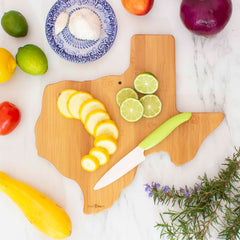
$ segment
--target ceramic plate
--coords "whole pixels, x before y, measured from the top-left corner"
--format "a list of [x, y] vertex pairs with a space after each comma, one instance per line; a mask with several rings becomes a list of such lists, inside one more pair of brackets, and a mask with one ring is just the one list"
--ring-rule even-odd
[[[117, 32], [117, 22], [115, 14], [112, 8], [108, 2], [104, 0], [58, 0], [52, 7], [49, 12], [47, 16], [45, 30], [47, 39], [52, 49], [59, 55], [63, 58], [69, 61], [79, 63], [86, 63], [94, 61], [100, 58], [109, 51], [115, 40]], [[94, 41], [84, 40], [79, 39], [73, 36], [70, 32], [67, 24], [63, 31], [57, 35], [55, 35], [55, 23], [58, 16], [63, 12], [67, 12], [70, 18], [72, 13], [82, 8], [86, 8], [94, 12], [99, 18], [101, 22], [101, 34], [99, 39]]]

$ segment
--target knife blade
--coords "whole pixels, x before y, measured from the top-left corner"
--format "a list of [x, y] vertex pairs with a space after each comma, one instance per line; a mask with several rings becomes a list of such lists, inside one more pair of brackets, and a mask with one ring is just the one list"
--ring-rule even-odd
[[114, 182], [121, 177], [138, 165], [145, 160], [144, 151], [149, 149], [155, 146], [163, 140], [175, 129], [182, 124], [190, 119], [193, 113], [188, 112], [184, 112], [186, 113], [181, 113], [174, 116], [165, 122], [156, 129], [149, 135], [135, 148], [125, 156], [109, 170], [105, 173], [101, 179], [97, 182], [93, 189], [98, 190]]

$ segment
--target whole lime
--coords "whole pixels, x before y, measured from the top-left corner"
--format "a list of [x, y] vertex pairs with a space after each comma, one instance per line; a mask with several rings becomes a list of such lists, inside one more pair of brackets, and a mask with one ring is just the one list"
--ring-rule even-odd
[[43, 75], [48, 69], [48, 61], [46, 56], [44, 52], [37, 46], [32, 44], [29, 44], [19, 48], [16, 56], [16, 60], [19, 67], [25, 72], [32, 75]]
[[28, 25], [26, 20], [24, 16], [19, 12], [12, 10], [7, 12], [3, 15], [3, 16], [1, 20], [1, 24], [4, 30], [10, 35], [14, 37], [23, 37], [27, 35], [28, 29]]

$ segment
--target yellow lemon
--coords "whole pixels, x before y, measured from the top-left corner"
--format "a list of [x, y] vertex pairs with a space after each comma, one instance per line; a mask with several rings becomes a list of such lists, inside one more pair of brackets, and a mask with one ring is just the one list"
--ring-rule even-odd
[[3, 83], [7, 81], [11, 78], [15, 71], [15, 69], [17, 65], [15, 60], [10, 52], [3, 48], [0, 48], [0, 83]]

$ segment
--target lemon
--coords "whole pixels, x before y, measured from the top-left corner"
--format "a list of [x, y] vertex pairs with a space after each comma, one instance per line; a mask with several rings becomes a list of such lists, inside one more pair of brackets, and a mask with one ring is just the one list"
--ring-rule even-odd
[[94, 137], [97, 137], [101, 135], [109, 135], [115, 138], [116, 140], [118, 137], [119, 133], [118, 128], [114, 121], [110, 120], [105, 120], [100, 122], [96, 125], [96, 126], [94, 130]]
[[104, 105], [99, 101], [95, 99], [90, 99], [86, 101], [82, 104], [82, 105], [79, 112], [80, 116], [80, 118], [82, 121], [84, 123], [88, 114], [93, 111], [96, 110], [102, 110], [106, 111], [106, 109]]
[[116, 139], [111, 136], [107, 135], [102, 135], [95, 138], [94, 142], [94, 146], [97, 147], [101, 147], [106, 149], [110, 155], [114, 153], [117, 149], [117, 143]]
[[110, 157], [108, 152], [105, 148], [99, 147], [95, 147], [91, 149], [89, 153], [90, 155], [94, 156], [99, 160], [99, 164], [102, 165], [106, 164], [109, 160]]
[[128, 98], [121, 104], [120, 109], [120, 113], [121, 115], [126, 121], [131, 122], [135, 122], [141, 119], [143, 115], [144, 110], [143, 106], [140, 101], [132, 98]]
[[140, 100], [144, 108], [143, 117], [150, 118], [151, 118], [155, 117], [161, 112], [162, 104], [158, 96], [156, 95], [144, 95]]
[[89, 99], [93, 98], [92, 95], [86, 92], [81, 91], [77, 91], [79, 92], [74, 93], [69, 99], [67, 104], [68, 108], [69, 111], [72, 116], [77, 119], [80, 119], [80, 114], [79, 112], [81, 107], [83, 103]]
[[128, 98], [131, 98], [138, 99], [138, 95], [135, 91], [134, 89], [130, 88], [121, 88], [123, 89], [119, 90], [116, 96], [116, 101], [119, 107], [122, 103], [122, 102]]
[[11, 78], [15, 71], [15, 69], [17, 65], [15, 60], [10, 52], [3, 48], [0, 48], [0, 83], [6, 82], [7, 81]]
[[10, 35], [14, 37], [23, 37], [27, 35], [28, 29], [28, 25], [26, 20], [24, 16], [19, 12], [13, 10], [5, 13], [4, 14], [1, 20], [1, 24], [4, 30]]
[[57, 106], [59, 111], [63, 116], [68, 118], [72, 118], [72, 116], [69, 111], [68, 109], [68, 105], [67, 104], [69, 99], [73, 94], [77, 92], [76, 90], [68, 89], [63, 91], [62, 91], [57, 100]]
[[87, 131], [92, 135], [94, 134], [94, 130], [97, 124], [102, 121], [105, 120], [110, 119], [109, 115], [103, 110], [95, 110], [91, 112], [87, 115], [86, 120], [84, 124]]
[[24, 46], [19, 48], [16, 56], [16, 60], [19, 67], [25, 72], [32, 75], [40, 75], [45, 74], [48, 68], [48, 62], [47, 58], [45, 54], [38, 46], [30, 44]]
[[134, 81], [134, 86], [136, 90], [137, 91], [144, 94], [152, 94], [157, 91], [158, 87], [158, 81], [156, 77], [152, 74], [147, 72], [143, 72], [143, 73], [138, 74]]
[[95, 156], [91, 155], [88, 155], [84, 156], [81, 160], [81, 166], [82, 166], [84, 170], [91, 172], [95, 171], [99, 166], [99, 164], [100, 166], [99, 161]]

